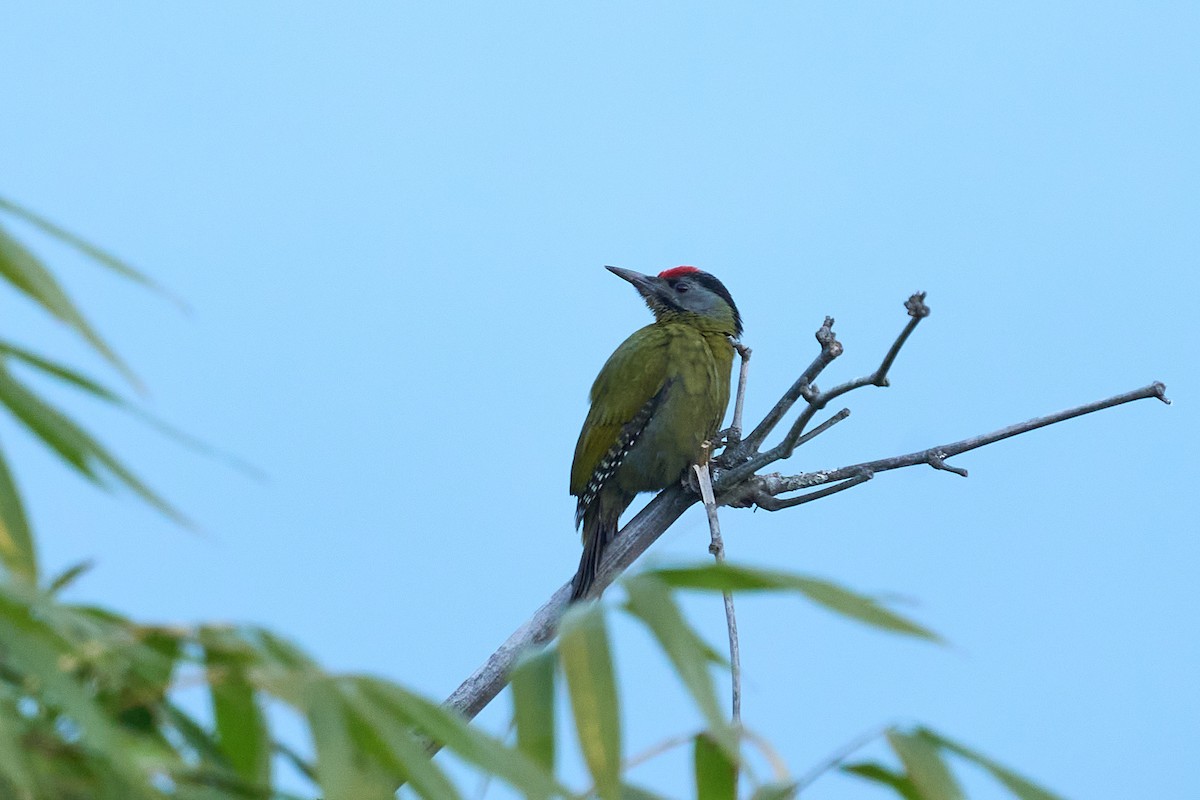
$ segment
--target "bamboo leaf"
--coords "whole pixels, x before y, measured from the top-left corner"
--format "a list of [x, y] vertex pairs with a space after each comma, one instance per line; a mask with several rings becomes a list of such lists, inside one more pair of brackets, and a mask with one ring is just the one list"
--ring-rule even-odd
[[736, 763], [730, 759], [724, 747], [709, 735], [702, 733], [695, 737], [693, 751], [694, 770], [697, 800], [737, 800], [738, 769]]
[[941, 638], [924, 627], [893, 612], [874, 599], [854, 592], [828, 581], [784, 572], [724, 564], [707, 564], [695, 567], [662, 568], [648, 572], [672, 586], [710, 591], [739, 591], [794, 590], [828, 610], [884, 630], [940, 642]]
[[265, 716], [256, 697], [254, 688], [248, 680], [242, 666], [233, 659], [225, 657], [220, 650], [206, 648], [205, 657], [218, 747], [233, 771], [249, 786], [270, 787], [271, 737]]
[[73, 565], [62, 572], [50, 581], [46, 590], [51, 595], [59, 593], [73, 583], [80, 577], [94, 567], [95, 563], [92, 559], [88, 559]]
[[29, 297], [46, 311], [80, 335], [99, 354], [121, 373], [135, 387], [141, 388], [140, 382], [128, 367], [99, 335], [71, 300], [51, 272], [20, 242], [0, 226], [0, 276]]
[[299, 672], [311, 672], [319, 670], [319, 666], [314, 659], [290, 641], [263, 628], [251, 626], [238, 628], [239, 636], [252, 646], [259, 660], [272, 663], [283, 669]]
[[10, 356], [44, 373], [52, 376], [85, 392], [117, 405], [124, 405], [124, 401], [113, 391], [93, 380], [70, 368], [48, 359], [10, 342], [0, 341], [0, 355]]
[[9, 356], [42, 373], [50, 376], [124, 411], [165, 436], [202, 455], [221, 461], [250, 476], [259, 479], [263, 477], [262, 471], [232, 454], [215, 447], [170, 425], [129, 402], [112, 390], [74, 369], [46, 358], [14, 344], [0, 340], [0, 356]]
[[20, 800], [32, 800], [35, 796], [35, 783], [28, 764], [28, 754], [22, 740], [20, 717], [14, 704], [6, 696], [0, 704], [0, 778], [8, 782], [19, 794]]
[[163, 715], [172, 728], [200, 758], [207, 762], [222, 763], [225, 758], [215, 738], [215, 734], [211, 734], [190, 716], [176, 705], [166, 701], [161, 707]]
[[30, 431], [91, 482], [102, 486], [100, 467], [161, 513], [182, 525], [190, 527], [190, 522], [133, 474], [90, 435], [62, 413], [44, 401], [15, 379], [0, 359], [0, 404], [6, 406]]
[[778, 782], [763, 785], [758, 788], [751, 797], [751, 800], [791, 800], [799, 795], [797, 785], [793, 782], [782, 783]]
[[187, 306], [146, 275], [105, 250], [66, 230], [47, 219], [26, 208], [0, 196], [0, 210], [6, 211], [37, 227], [47, 234], [73, 247], [95, 261], [109, 268], [123, 277], [166, 296], [182, 307]]
[[620, 800], [621, 736], [618, 699], [608, 636], [602, 610], [596, 603], [583, 606], [575, 605], [568, 609], [560, 625], [558, 649], [565, 673], [580, 746], [600, 797], [606, 800]]
[[719, 708], [709, 665], [722, 660], [686, 620], [666, 585], [652, 574], [643, 573], [624, 582], [628, 598], [624, 607], [647, 626], [671, 661], [677, 674], [687, 689], [706, 720], [707, 726], [730, 759], [737, 760], [739, 755], [736, 735]]
[[363, 692], [363, 682], [350, 679], [341, 679], [339, 683], [341, 694], [351, 712], [347, 717], [356, 735], [355, 741], [368, 752], [372, 753], [382, 764], [392, 768], [398, 776], [396, 783], [405, 782], [422, 797], [432, 800], [453, 800], [460, 797], [459, 792], [435, 763], [423, 744], [417, 740], [404, 720], [391, 709], [384, 708], [372, 697]]
[[954, 753], [975, 763], [989, 772], [1014, 795], [1021, 800], [1064, 800], [1060, 796], [1036, 784], [1020, 775], [975, 751], [928, 729], [923, 728], [918, 731], [919, 735]]
[[306, 712], [316, 752], [316, 771], [326, 800], [389, 800], [395, 791], [361, 769], [359, 748], [349, 730], [353, 720], [349, 718], [341, 695], [333, 679], [321, 678], [308, 681], [305, 700]]
[[665, 796], [632, 784], [626, 783], [621, 787], [621, 800], [669, 800]]
[[514, 668], [511, 679], [514, 724], [516, 728], [518, 749], [552, 775], [555, 763], [555, 686], [557, 655], [553, 650], [544, 649], [523, 657]]
[[552, 775], [519, 750], [514, 750], [470, 725], [461, 715], [399, 686], [376, 679], [360, 678], [353, 683], [373, 707], [410, 726], [488, 773], [493, 774], [532, 797], [543, 798], [558, 794], [570, 794], [567, 789], [555, 781]]
[[7, 591], [0, 591], [0, 648], [8, 664], [34, 682], [40, 700], [61, 710], [80, 730], [90, 749], [108, 759], [116, 770], [131, 770], [132, 766], [125, 751], [124, 740], [92, 692], [71, 673], [70, 667], [78, 661], [71, 645], [45, 623], [35, 618], [28, 601]]
[[890, 787], [901, 797], [905, 800], [923, 800], [910, 778], [904, 774], [893, 771], [877, 763], [871, 762], [861, 762], [840, 766], [841, 771]]
[[31, 531], [16, 484], [9, 470], [2, 450], [0, 450], [0, 561], [7, 572], [26, 581], [31, 585], [36, 585], [38, 574], [36, 552]]
[[922, 800], [964, 800], [964, 796], [960, 787], [941, 757], [937, 743], [919, 733], [909, 734], [894, 730], [888, 732], [887, 737], [890, 744], [903, 763], [908, 776], [918, 791]]

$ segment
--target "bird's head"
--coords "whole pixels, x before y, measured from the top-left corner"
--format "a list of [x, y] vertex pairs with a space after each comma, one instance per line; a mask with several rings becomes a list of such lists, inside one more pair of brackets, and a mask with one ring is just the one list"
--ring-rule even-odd
[[672, 318], [679, 318], [698, 323], [703, 327], [723, 331], [737, 338], [742, 334], [742, 320], [728, 289], [716, 277], [693, 266], [679, 266], [652, 276], [608, 265], [607, 270], [632, 283], [659, 321]]

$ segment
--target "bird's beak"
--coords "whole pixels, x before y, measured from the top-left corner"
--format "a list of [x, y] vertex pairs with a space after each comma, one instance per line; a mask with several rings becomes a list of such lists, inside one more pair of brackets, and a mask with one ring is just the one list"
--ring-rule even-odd
[[656, 276], [646, 275], [632, 270], [611, 266], [605, 266], [609, 271], [632, 284], [652, 308], [659, 306], [667, 299], [671, 297], [668, 285], [665, 280]]

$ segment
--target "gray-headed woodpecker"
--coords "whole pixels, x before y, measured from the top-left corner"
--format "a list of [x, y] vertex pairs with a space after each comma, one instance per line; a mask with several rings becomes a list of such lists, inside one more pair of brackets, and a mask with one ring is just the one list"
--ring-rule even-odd
[[572, 602], [588, 594], [605, 549], [617, 533], [619, 518], [638, 493], [663, 489], [681, 480], [685, 471], [705, 457], [701, 444], [715, 436], [724, 417], [729, 399], [734, 340], [742, 334], [742, 320], [728, 290], [715, 276], [690, 266], [680, 266], [652, 276], [614, 267], [606, 268], [633, 285], [654, 314], [655, 322], [631, 334], [606, 361], [590, 391], [590, 409], [579, 437], [571, 470], [570, 493], [577, 497], [576, 526], [582, 525], [583, 553], [573, 583]]

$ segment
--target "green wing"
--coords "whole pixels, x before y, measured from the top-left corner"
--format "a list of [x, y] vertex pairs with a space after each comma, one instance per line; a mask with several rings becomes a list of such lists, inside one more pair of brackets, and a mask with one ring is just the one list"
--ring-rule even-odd
[[623, 426], [634, 419], [647, 403], [661, 391], [667, 378], [669, 335], [658, 326], [652, 324], [637, 331], [622, 343], [606, 362], [592, 387], [590, 395], [591, 407], [578, 440], [571, 472], [570, 494], [580, 495], [605, 454], [616, 441]]

